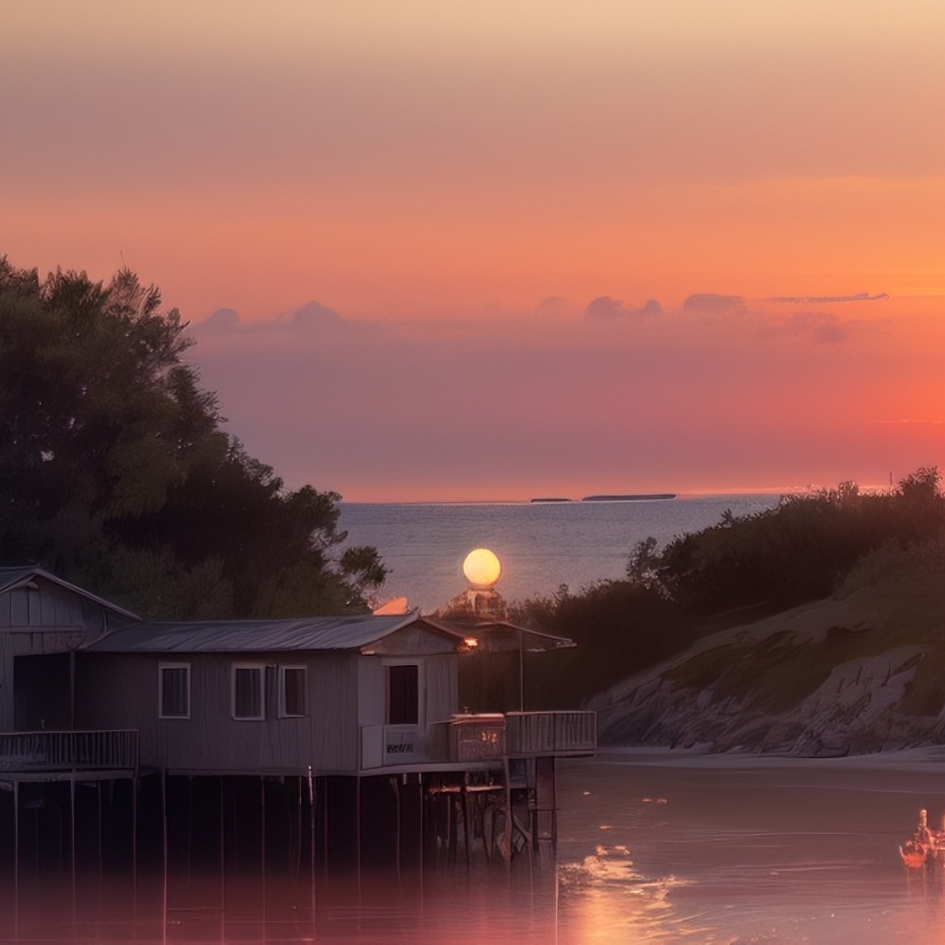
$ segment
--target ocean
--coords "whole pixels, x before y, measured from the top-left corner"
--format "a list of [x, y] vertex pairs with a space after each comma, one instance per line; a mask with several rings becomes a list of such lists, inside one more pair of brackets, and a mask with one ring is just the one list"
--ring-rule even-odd
[[348, 533], [347, 545], [374, 545], [391, 571], [377, 598], [406, 597], [410, 605], [428, 613], [442, 606], [466, 588], [461, 564], [470, 550], [486, 546], [499, 557], [503, 571], [497, 588], [509, 602], [554, 593], [562, 584], [575, 591], [596, 581], [623, 578], [630, 552], [637, 542], [652, 536], [662, 545], [677, 536], [716, 524], [727, 509], [739, 516], [775, 507], [778, 495], [734, 494], [623, 502], [516, 503], [414, 503], [392, 504], [341, 503], [340, 527]]

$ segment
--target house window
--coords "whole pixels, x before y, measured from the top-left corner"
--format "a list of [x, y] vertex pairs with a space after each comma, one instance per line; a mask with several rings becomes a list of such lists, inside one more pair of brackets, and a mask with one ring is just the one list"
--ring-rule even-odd
[[306, 715], [306, 668], [301, 666], [279, 666], [279, 684], [280, 690], [279, 711], [281, 717], [300, 717]]
[[190, 664], [184, 663], [161, 663], [159, 667], [159, 717], [165, 719], [190, 719]]
[[387, 722], [391, 725], [415, 725], [419, 723], [419, 666], [415, 664], [396, 664], [387, 666], [388, 698]]
[[234, 665], [232, 679], [232, 714], [234, 719], [253, 720], [262, 720], [264, 716], [264, 667], [260, 665]]

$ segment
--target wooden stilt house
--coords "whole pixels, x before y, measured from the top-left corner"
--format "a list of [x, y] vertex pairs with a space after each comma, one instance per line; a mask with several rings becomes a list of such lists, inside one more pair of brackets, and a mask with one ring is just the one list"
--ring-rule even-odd
[[[189, 858], [195, 822], [220, 824], [210, 846], [219, 850], [221, 868], [229, 850], [247, 848], [233, 839], [247, 817], [240, 807], [253, 782], [263, 819], [259, 838], [263, 863], [267, 857], [266, 796], [277, 790], [281, 806], [295, 807], [292, 847], [298, 864], [303, 847], [329, 862], [329, 849], [347, 851], [350, 864], [377, 853], [424, 864], [448, 851], [480, 845], [487, 855], [508, 857], [525, 847], [548, 852], [555, 838], [555, 758], [592, 753], [596, 748], [595, 713], [523, 711], [523, 652], [572, 644], [495, 619], [432, 619], [414, 613], [273, 620], [150, 622], [36, 568], [0, 570], [0, 782], [14, 785], [13, 834], [19, 830], [18, 785], [23, 781], [70, 781], [75, 825], [75, 785], [95, 779], [132, 779], [131, 831], [146, 817], [172, 824], [163, 849], [184, 829]], [[139, 806], [139, 782], [157, 775], [161, 788], [149, 805]], [[183, 828], [166, 811], [176, 794], [187, 798]], [[194, 798], [218, 812], [194, 819]]]

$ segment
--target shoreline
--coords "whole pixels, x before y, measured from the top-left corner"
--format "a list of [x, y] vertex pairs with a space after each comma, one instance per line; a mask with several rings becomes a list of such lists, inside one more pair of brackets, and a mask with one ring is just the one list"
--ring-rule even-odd
[[596, 756], [588, 762], [657, 767], [737, 769], [742, 768], [764, 769], [789, 768], [835, 768], [909, 771], [920, 773], [945, 773], [945, 745], [930, 745], [882, 752], [831, 757], [811, 757], [742, 752], [709, 752], [698, 749], [674, 749], [666, 747], [630, 746], [613, 746], [599, 747]]

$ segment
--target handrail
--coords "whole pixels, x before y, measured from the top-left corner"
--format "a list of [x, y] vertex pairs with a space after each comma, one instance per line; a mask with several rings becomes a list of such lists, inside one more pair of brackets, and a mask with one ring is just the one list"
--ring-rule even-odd
[[511, 755], [532, 755], [594, 752], [597, 746], [596, 711], [540, 711], [536, 712], [508, 712], [506, 718], [507, 751]]
[[44, 731], [0, 733], [0, 771], [10, 772], [51, 771], [55, 770], [136, 769], [138, 765], [138, 730], [123, 730], [63, 731]]

